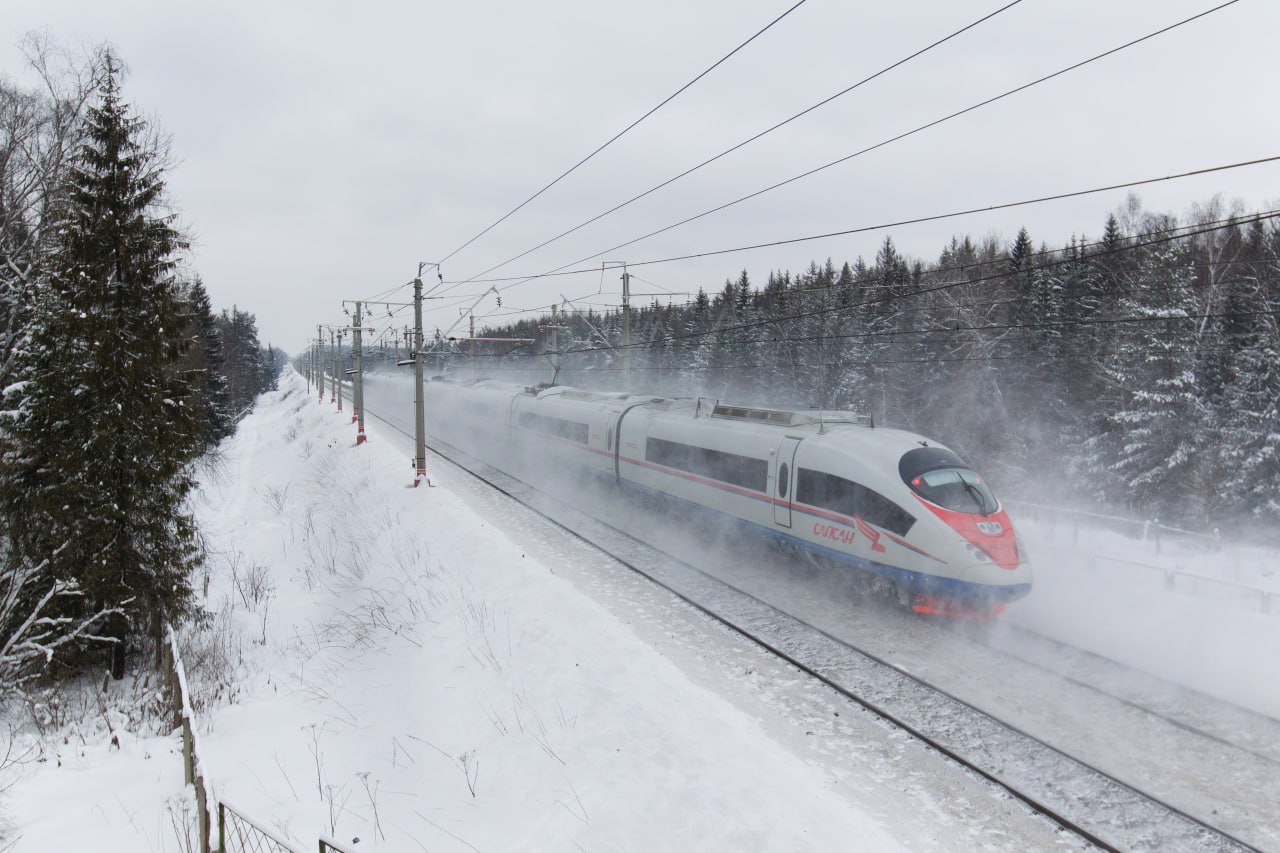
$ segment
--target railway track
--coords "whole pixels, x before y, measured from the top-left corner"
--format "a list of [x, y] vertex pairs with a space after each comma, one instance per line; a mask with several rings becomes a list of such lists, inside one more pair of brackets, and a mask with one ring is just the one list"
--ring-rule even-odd
[[[728, 628], [831, 688], [847, 700], [866, 709], [1001, 788], [1039, 814], [1103, 850], [1260, 850], [1259, 846], [1081, 760], [1026, 731], [917, 676], [881, 656], [789, 615], [769, 602], [666, 553], [588, 514], [543, 495], [525, 482], [475, 460], [453, 448], [432, 441], [428, 450], [550, 521], [571, 536], [582, 539]], [[391, 429], [404, 433], [396, 424], [383, 420]]]
[[[988, 643], [987, 647], [996, 653], [1010, 656], [1023, 664], [1053, 675], [1084, 690], [1092, 691], [1168, 725], [1251, 757], [1270, 766], [1276, 774], [1280, 774], [1280, 721], [1248, 710], [1229, 705], [1197, 691], [1142, 676], [1111, 659], [1015, 625], [1002, 628], [1014, 639], [1011, 645]], [[1053, 666], [1042, 659], [1047, 656], [1066, 662], [1064, 666]]]

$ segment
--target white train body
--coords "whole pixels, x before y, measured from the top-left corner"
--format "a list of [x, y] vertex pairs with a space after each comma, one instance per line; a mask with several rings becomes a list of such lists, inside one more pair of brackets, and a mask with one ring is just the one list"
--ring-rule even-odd
[[625, 488], [648, 493], [752, 528], [839, 565], [852, 566], [895, 587], [901, 601], [920, 612], [986, 616], [1030, 592], [1031, 572], [1005, 511], [978, 476], [949, 449], [906, 431], [871, 427], [849, 413], [743, 407], [693, 399], [590, 392], [555, 386], [540, 391], [483, 380], [468, 383], [434, 380], [426, 384], [427, 427], [432, 434], [483, 459], [494, 460], [502, 448], [596, 470]]

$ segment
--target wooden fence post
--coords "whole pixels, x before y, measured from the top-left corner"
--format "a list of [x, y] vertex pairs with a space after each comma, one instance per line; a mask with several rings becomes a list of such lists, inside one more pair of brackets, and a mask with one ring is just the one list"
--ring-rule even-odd
[[184, 717], [182, 725], [183, 751], [184, 773], [184, 783], [189, 785], [194, 784], [195, 778], [191, 730], [189, 721]]
[[212, 853], [209, 840], [210, 836], [210, 825], [208, 804], [205, 792], [204, 777], [202, 772], [196, 776], [196, 796], [198, 811], [199, 853]]

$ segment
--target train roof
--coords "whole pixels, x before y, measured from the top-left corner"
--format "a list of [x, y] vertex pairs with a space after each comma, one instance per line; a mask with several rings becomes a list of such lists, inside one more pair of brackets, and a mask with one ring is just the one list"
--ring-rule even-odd
[[[894, 428], [876, 427], [869, 416], [858, 412], [787, 407], [764, 407], [748, 404], [730, 403], [703, 397], [666, 397], [650, 394], [596, 391], [564, 386], [527, 386], [487, 379], [472, 379], [454, 384], [546, 399], [551, 398], [608, 405], [630, 405], [661, 412], [754, 425], [752, 432], [791, 429], [802, 433], [820, 435], [835, 446], [860, 447], [864, 452], [903, 453], [920, 446], [947, 448], [914, 432]], [[437, 381], [456, 382], [447, 378]]]
[[849, 424], [868, 427], [873, 426], [870, 416], [851, 411], [783, 408], [764, 408], [716, 401], [711, 404], [710, 417], [787, 427], [807, 425], [816, 425], [821, 426], [838, 424]]
[[863, 426], [873, 426], [870, 416], [852, 411], [783, 407], [762, 407], [750, 404], [728, 402], [702, 397], [666, 397], [658, 395], [599, 391], [580, 389], [569, 386], [522, 386], [485, 379], [476, 379], [462, 384], [508, 391], [514, 394], [523, 393], [541, 399], [553, 397], [581, 402], [614, 403], [637, 403], [664, 411], [694, 409], [696, 414], [717, 418], [786, 427], [809, 425], [853, 424]]
[[565, 386], [525, 386], [486, 379], [474, 379], [456, 384], [529, 395], [541, 399], [553, 397], [581, 402], [614, 403], [638, 403], [663, 411], [693, 409], [699, 415], [753, 423], [787, 427], [809, 425], [854, 424], [864, 426], [874, 426], [870, 416], [852, 411], [786, 407], [763, 407], [751, 404], [727, 402], [705, 397], [666, 397], [658, 395], [588, 390]]

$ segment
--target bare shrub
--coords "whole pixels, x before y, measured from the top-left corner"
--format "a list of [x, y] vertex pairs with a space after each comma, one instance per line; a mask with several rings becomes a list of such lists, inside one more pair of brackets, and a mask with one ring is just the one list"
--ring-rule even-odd
[[267, 487], [264, 493], [264, 500], [268, 508], [277, 515], [282, 515], [288, 502], [288, 495], [291, 483], [287, 483], [279, 488]]
[[375, 835], [385, 842], [386, 836], [382, 829], [378, 812], [378, 808], [377, 795], [380, 784], [379, 780], [374, 779], [374, 783], [371, 788], [369, 781], [370, 772], [362, 772], [357, 774], [361, 781], [369, 801], [373, 816], [373, 824]]
[[199, 716], [216, 706], [234, 702], [240, 694], [245, 661], [240, 637], [235, 627], [232, 601], [226, 598], [217, 612], [201, 614], [193, 623], [177, 633], [178, 647], [186, 672], [192, 708]]
[[169, 818], [178, 850], [182, 853], [196, 853], [200, 850], [197, 807], [193, 797], [184, 790], [183, 795], [172, 795], [166, 802], [166, 812]]
[[232, 571], [233, 585], [245, 607], [251, 611], [255, 611], [273, 595], [274, 589], [268, 568], [258, 564], [244, 565], [243, 553], [238, 551], [228, 560]]
[[467, 638], [468, 650], [474, 659], [481, 665], [500, 673], [504, 667], [494, 648], [497, 631], [497, 623], [496, 614], [484, 600], [476, 601], [467, 597], [466, 592], [461, 592], [460, 613]]

